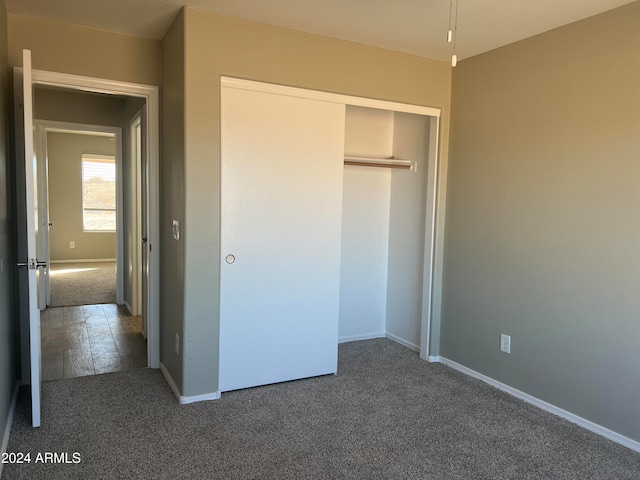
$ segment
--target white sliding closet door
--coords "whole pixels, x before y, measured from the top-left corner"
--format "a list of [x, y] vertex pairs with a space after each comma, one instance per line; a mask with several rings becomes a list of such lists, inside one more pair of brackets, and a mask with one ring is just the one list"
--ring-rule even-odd
[[341, 104], [222, 86], [222, 205], [220, 333], [219, 390], [225, 391], [337, 372], [343, 160], [345, 107]]

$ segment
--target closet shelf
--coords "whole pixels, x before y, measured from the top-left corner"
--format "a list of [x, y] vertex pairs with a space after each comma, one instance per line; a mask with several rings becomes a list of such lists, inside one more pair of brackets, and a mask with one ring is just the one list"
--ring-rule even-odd
[[376, 167], [388, 168], [407, 169], [411, 169], [413, 165], [413, 162], [409, 160], [405, 160], [397, 159], [394, 157], [383, 158], [348, 156], [344, 156], [344, 165]]

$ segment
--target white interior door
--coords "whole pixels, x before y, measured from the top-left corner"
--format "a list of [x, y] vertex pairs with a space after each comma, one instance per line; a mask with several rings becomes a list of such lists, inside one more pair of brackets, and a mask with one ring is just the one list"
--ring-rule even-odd
[[222, 213], [219, 389], [225, 391], [337, 372], [342, 194], [345, 106], [340, 104], [226, 87], [222, 87]]
[[37, 191], [37, 162], [34, 152], [33, 129], [33, 102], [31, 60], [31, 52], [23, 49], [23, 61], [22, 74], [17, 73], [14, 87], [16, 91], [16, 125], [19, 130], [21, 125], [25, 128], [17, 134], [17, 147], [16, 151], [20, 158], [24, 154], [24, 195], [19, 195], [19, 208], [22, 218], [26, 218], [26, 251], [19, 252], [22, 256], [18, 265], [24, 269], [28, 278], [26, 292], [21, 291], [21, 298], [27, 304], [27, 308], [21, 308], [21, 323], [23, 327], [28, 325], [28, 348], [29, 354], [28, 365], [30, 373], [30, 378], [32, 406], [32, 425], [37, 428], [40, 424], [41, 384], [40, 330], [40, 313], [38, 307], [38, 280], [40, 267], [46, 267], [46, 263], [38, 261], [37, 239], [39, 218], [38, 214]]
[[136, 194], [136, 203], [139, 209], [139, 227], [142, 234], [142, 239], [138, 243], [139, 248], [138, 253], [138, 257], [141, 261], [138, 271], [139, 286], [137, 294], [142, 316], [142, 328], [144, 337], [148, 338], [150, 304], [149, 287], [149, 272], [150, 250], [152, 246], [148, 239], [150, 238], [150, 225], [149, 221], [150, 217], [149, 202], [149, 164], [147, 154], [146, 121], [146, 107], [143, 107], [140, 115], [140, 122], [136, 130], [137, 158], [138, 172]]

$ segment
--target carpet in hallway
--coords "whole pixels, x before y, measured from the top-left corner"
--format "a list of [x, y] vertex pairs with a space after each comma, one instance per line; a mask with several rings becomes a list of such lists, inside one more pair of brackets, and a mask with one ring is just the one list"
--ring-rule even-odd
[[94, 262], [90, 263], [74, 263], [52, 264], [50, 270], [51, 300], [49, 306], [52, 307], [86, 305], [109, 303], [116, 303], [116, 267], [115, 262]]

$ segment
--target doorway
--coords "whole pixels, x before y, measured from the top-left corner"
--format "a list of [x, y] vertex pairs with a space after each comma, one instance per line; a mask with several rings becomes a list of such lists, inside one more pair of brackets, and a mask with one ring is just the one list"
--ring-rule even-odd
[[[148, 339], [148, 356], [142, 366], [159, 368], [159, 329], [158, 306], [159, 271], [158, 265], [159, 253], [159, 208], [158, 179], [159, 175], [158, 156], [159, 147], [158, 124], [159, 103], [157, 87], [34, 70], [32, 75], [34, 87], [54, 88], [76, 93], [87, 92], [111, 96], [137, 98], [145, 105], [144, 112], [148, 116], [148, 120], [140, 122], [140, 150], [144, 152], [148, 161], [144, 168], [148, 171], [146, 192], [142, 197], [146, 206], [149, 215], [148, 228], [144, 236], [147, 240], [146, 247], [148, 259], [146, 269], [141, 269], [148, 278], [142, 287], [138, 288], [139, 295], [148, 298], [145, 308], [139, 303], [136, 308], [125, 301], [122, 295], [127, 268], [119, 268], [117, 295], [116, 303], [99, 306], [80, 306], [85, 319], [94, 319], [103, 315], [102, 327], [106, 326], [121, 333], [130, 333], [133, 328], [131, 319], [123, 322], [124, 317], [134, 317], [140, 314], [139, 329]], [[73, 324], [73, 319], [79, 316], [80, 311], [77, 307], [67, 307], [69, 312], [45, 313], [52, 317], [53, 323], [60, 322], [64, 325], [66, 313], [68, 318], [66, 323]], [[124, 241], [121, 237], [117, 242], [116, 250], [120, 252], [124, 249]], [[140, 229], [130, 235], [133, 243], [135, 237], [141, 240]], [[29, 340], [28, 335], [20, 341], [28, 344]], [[44, 305], [48, 301], [45, 292]], [[39, 252], [40, 258], [47, 256]], [[23, 369], [27, 375], [30, 369]], [[48, 219], [46, 224], [40, 224], [48, 227]], [[46, 232], [47, 227], [40, 230]], [[47, 242], [39, 242], [42, 246]], [[118, 171], [119, 176], [124, 172]]]
[[[118, 281], [123, 269], [121, 258], [125, 252], [118, 248], [117, 236], [122, 235], [122, 203], [119, 171], [123, 162], [121, 133], [119, 128], [106, 126], [84, 125], [46, 120], [35, 120], [35, 138], [39, 177], [39, 211], [42, 216], [42, 239], [39, 257], [49, 264], [39, 290], [38, 308], [75, 306], [108, 303], [122, 303], [122, 282]], [[48, 98], [36, 95], [36, 101]]]
[[[132, 238], [140, 228], [136, 223], [141, 218], [123, 214], [133, 209], [128, 204], [143, 195], [138, 191], [123, 196], [123, 186], [135, 185], [140, 173], [127, 167], [133, 160], [123, 154], [121, 128], [117, 127], [75, 124], [48, 120], [36, 120], [36, 153], [39, 169], [39, 205], [44, 227], [41, 258], [48, 258], [49, 267], [45, 272], [39, 297], [42, 335], [41, 348], [43, 381], [120, 371], [147, 366], [147, 346], [142, 335], [142, 316], [131, 310], [131, 284], [116, 281], [124, 276], [132, 264], [130, 248], [116, 248], [124, 243], [116, 238]], [[47, 116], [47, 110], [56, 110], [56, 100], [61, 92], [40, 92], [35, 95], [35, 112]], [[73, 96], [65, 92], [62, 99], [71, 111], [74, 98], [76, 108], [87, 107], [87, 94]], [[100, 107], [89, 102], [98, 117]], [[120, 114], [112, 122], [120, 121]]]

